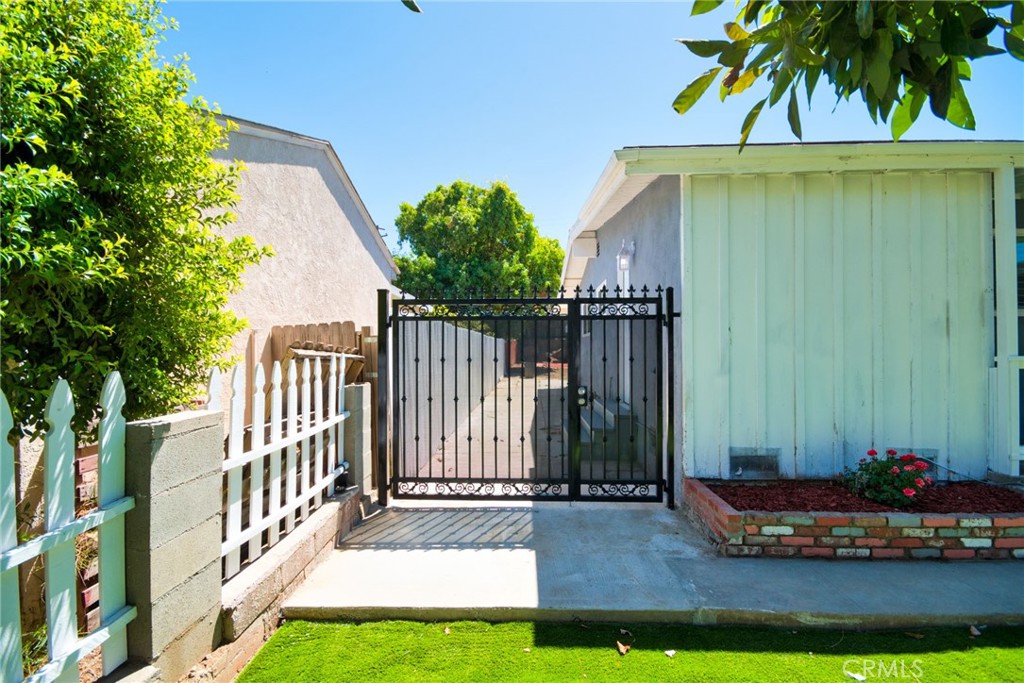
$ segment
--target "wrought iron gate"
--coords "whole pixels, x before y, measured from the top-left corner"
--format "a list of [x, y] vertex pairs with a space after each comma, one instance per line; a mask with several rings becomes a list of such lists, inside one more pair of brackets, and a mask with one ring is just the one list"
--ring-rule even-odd
[[381, 340], [378, 372], [382, 373], [377, 422], [384, 426], [391, 417], [390, 463], [386, 430], [378, 429], [378, 472], [389, 472], [389, 477], [378, 476], [379, 498], [386, 504], [388, 493], [398, 498], [662, 501], [667, 490], [671, 507], [673, 470], [671, 396], [672, 369], [672, 289], [576, 291], [573, 295], [519, 297], [401, 298], [388, 302], [387, 292], [381, 291], [380, 303]]

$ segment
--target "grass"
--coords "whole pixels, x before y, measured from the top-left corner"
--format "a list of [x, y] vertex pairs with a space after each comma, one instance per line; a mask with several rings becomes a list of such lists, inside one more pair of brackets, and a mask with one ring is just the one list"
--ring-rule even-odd
[[[980, 682], [1019, 681], [1024, 660], [1024, 627], [990, 627], [972, 640], [967, 627], [919, 629], [909, 636], [907, 631], [857, 632], [653, 624], [510, 623], [460, 622], [438, 623], [402, 622], [341, 623], [291, 621], [282, 626], [240, 676], [239, 683], [276, 683], [376, 681], [420, 683], [433, 682], [663, 681], [787, 683], [855, 680], [843, 670], [864, 675], [867, 681]], [[616, 640], [632, 645], [624, 657], [617, 652]], [[676, 650], [674, 657], [666, 656], [665, 650]]]

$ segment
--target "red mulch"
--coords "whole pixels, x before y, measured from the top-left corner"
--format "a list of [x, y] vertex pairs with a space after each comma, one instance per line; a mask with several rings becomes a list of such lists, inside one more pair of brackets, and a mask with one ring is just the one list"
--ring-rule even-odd
[[795, 511], [800, 512], [819, 511], [842, 512], [891, 512], [895, 511], [929, 513], [1024, 513], [1024, 495], [1007, 488], [974, 482], [962, 482], [940, 485], [924, 491], [912, 505], [901, 510], [855, 496], [842, 486], [830, 482], [816, 481], [774, 481], [762, 483], [705, 483], [711, 490], [737, 510], [776, 512]]

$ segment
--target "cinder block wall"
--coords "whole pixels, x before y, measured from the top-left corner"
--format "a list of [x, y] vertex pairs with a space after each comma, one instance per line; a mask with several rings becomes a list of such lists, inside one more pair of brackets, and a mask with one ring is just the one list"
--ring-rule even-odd
[[128, 424], [126, 439], [126, 492], [135, 497], [137, 507], [126, 515], [127, 601], [138, 608], [138, 616], [128, 627], [129, 652], [133, 661], [155, 665], [165, 683], [186, 678], [191, 671], [217, 681], [231, 681], [278, 627], [280, 603], [296, 588], [361, 518], [361, 497], [371, 492], [370, 477], [373, 448], [370, 426], [372, 406], [370, 387], [366, 384], [346, 386], [345, 459], [350, 463], [349, 484], [256, 561], [222, 585], [222, 526], [224, 435], [224, 414], [219, 411], [192, 411]]
[[130, 657], [160, 666], [164, 680], [173, 681], [185, 674], [194, 663], [220, 642], [221, 576], [221, 521], [223, 441], [222, 412], [192, 411], [129, 424], [126, 433], [126, 490], [136, 501], [136, 508], [126, 515], [126, 548], [127, 600], [138, 608], [138, 617], [127, 627]]

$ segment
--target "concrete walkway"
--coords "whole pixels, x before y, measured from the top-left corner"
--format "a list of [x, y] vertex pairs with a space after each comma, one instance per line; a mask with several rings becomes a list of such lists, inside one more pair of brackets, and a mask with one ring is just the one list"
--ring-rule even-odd
[[678, 513], [656, 505], [546, 504], [514, 508], [387, 509], [358, 527], [284, 604], [283, 615], [288, 618], [558, 620], [666, 621], [700, 623], [748, 623], [784, 626], [906, 627], [940, 624], [1024, 624], [1024, 562], [876, 562], [720, 557]]

